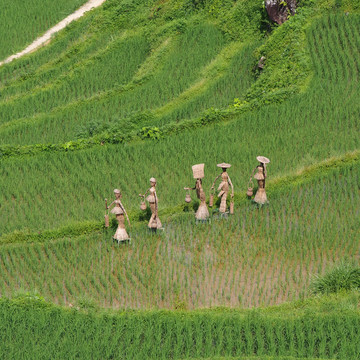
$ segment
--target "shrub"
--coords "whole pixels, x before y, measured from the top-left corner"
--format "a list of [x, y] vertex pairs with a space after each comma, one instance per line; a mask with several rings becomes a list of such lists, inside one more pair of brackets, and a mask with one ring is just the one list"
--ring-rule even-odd
[[99, 121], [95, 120], [90, 120], [87, 124], [78, 126], [75, 133], [75, 138], [78, 139], [82, 139], [94, 136], [96, 134], [106, 131], [108, 127], [108, 125]]
[[356, 289], [359, 290], [360, 288], [360, 267], [354, 264], [342, 262], [334, 268], [328, 271], [322, 276], [319, 275], [314, 278], [311, 285], [311, 291], [315, 294], [323, 294], [336, 293], [340, 291], [347, 291]]

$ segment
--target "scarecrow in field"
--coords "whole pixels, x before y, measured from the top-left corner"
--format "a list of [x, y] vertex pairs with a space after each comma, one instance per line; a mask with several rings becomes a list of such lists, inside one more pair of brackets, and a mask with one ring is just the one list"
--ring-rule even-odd
[[[152, 231], [156, 232], [158, 228], [159, 229], [163, 227], [160, 220], [158, 216], [158, 200], [156, 190], [156, 179], [152, 177], [151, 179], [150, 177], [150, 183], [151, 187], [144, 193], [146, 194], [139, 194], [139, 196], [143, 198], [145, 200], [145, 197], [148, 192], [149, 194], [146, 199], [149, 203], [150, 208], [152, 213], [148, 226]], [[142, 206], [141, 204], [141, 209], [144, 210], [146, 209], [146, 204], [144, 209], [143, 205], [145, 201], [143, 201]]]
[[[222, 173], [216, 177], [212, 185], [211, 190], [213, 193], [215, 184], [220, 176], [222, 180], [217, 190], [219, 191], [218, 195], [221, 199], [219, 210], [220, 214], [225, 214], [227, 209], [227, 198], [229, 191], [229, 186], [230, 184], [232, 191], [231, 196], [231, 200], [234, 196], [234, 188], [230, 178], [227, 172], [227, 169], [231, 167], [231, 165], [226, 163], [220, 163], [222, 164], [217, 164], [217, 167], [222, 168]], [[234, 205], [233, 200], [232, 200], [230, 205], [230, 214], [233, 214], [234, 209]], [[212, 201], [210, 201], [210, 206], [212, 206]]]
[[[193, 188], [184, 187], [184, 190], [196, 190], [196, 193], [199, 200], [200, 198], [200, 204], [195, 214], [195, 216], [196, 220], [203, 221], [207, 220], [209, 217], [209, 212], [206, 203], [206, 198], [205, 193], [202, 186], [202, 178], [204, 178], [204, 164], [199, 164], [192, 166], [193, 174], [194, 179], [196, 179], [195, 187]], [[190, 194], [187, 194], [185, 198], [186, 203], [191, 201], [191, 199]]]
[[[267, 175], [266, 164], [271, 163], [269, 159], [263, 156], [258, 156], [257, 159], [258, 160], [260, 164], [255, 167], [257, 168], [254, 169], [250, 178], [250, 181], [252, 181], [252, 177], [255, 171], [257, 171], [258, 172], [254, 175], [254, 179], [256, 179], [258, 183], [258, 188], [256, 194], [254, 198], [254, 202], [258, 204], [262, 205], [268, 202], [265, 190], [265, 181], [267, 177]], [[250, 188], [247, 190], [250, 191], [247, 196], [252, 196], [252, 189]]]
[[[115, 234], [114, 234], [113, 238], [119, 242], [121, 241], [130, 240], [130, 238], [125, 228], [124, 217], [125, 214], [128, 223], [130, 227], [130, 223], [128, 215], [121, 201], [122, 195], [119, 189], [115, 189], [114, 192], [116, 198], [108, 207], [107, 204], [107, 199], [105, 199], [106, 205], [106, 209], [108, 210], [114, 203], [114, 207], [110, 212], [116, 215], [116, 218], [118, 222], [118, 227]], [[108, 226], [108, 219], [107, 222], [106, 226]]]

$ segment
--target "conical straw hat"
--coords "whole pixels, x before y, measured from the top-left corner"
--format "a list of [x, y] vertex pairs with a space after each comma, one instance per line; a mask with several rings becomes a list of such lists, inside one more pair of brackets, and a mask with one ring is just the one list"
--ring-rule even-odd
[[257, 157], [256, 159], [260, 162], [265, 164], [270, 163], [270, 160], [267, 158], [263, 156], [257, 156]]
[[217, 164], [217, 167], [222, 168], [230, 168], [231, 166], [231, 164], [223, 163], [219, 164]]
[[192, 166], [193, 176], [195, 179], [204, 178], [204, 163], [200, 164], [197, 164]]

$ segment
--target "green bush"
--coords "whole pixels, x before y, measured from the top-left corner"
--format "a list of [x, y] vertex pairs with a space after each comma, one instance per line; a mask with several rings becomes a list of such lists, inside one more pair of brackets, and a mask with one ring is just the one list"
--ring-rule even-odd
[[317, 275], [313, 280], [311, 287], [311, 291], [315, 294], [323, 294], [336, 293], [341, 291], [360, 290], [360, 267], [354, 264], [343, 262], [338, 265], [332, 269], [328, 271], [323, 275]]
[[250, 1], [246, 0], [236, 1], [236, 4], [232, 7], [227, 16], [223, 17], [222, 21], [224, 30], [231, 38], [239, 40], [244, 40], [255, 36], [259, 36], [267, 27], [267, 21], [268, 17], [262, 0]]
[[104, 124], [97, 120], [92, 120], [87, 123], [87, 124], [79, 126], [78, 126], [75, 134], [75, 138], [78, 139], [82, 139], [94, 136], [94, 135], [105, 131], [109, 127], [105, 124]]

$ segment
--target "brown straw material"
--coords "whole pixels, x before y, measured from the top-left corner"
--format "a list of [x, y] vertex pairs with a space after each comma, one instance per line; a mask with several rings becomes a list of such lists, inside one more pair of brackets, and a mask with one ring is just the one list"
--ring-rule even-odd
[[200, 179], [204, 178], [204, 164], [197, 164], [192, 166], [193, 176], [196, 179]]
[[257, 156], [257, 157], [256, 159], [261, 163], [265, 164], [270, 163], [270, 160], [267, 158], [263, 156]]
[[231, 166], [231, 164], [225, 163], [220, 163], [222, 164], [217, 164], [217, 167], [222, 168], [230, 168]]

